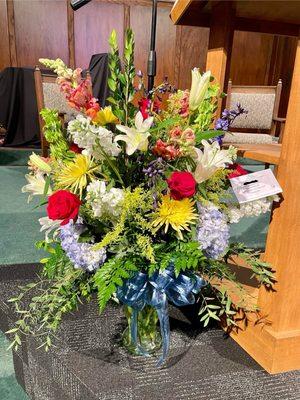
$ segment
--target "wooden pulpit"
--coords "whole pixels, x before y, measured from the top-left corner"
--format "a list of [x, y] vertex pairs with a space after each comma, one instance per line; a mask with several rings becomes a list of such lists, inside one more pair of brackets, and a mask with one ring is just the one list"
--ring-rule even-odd
[[231, 334], [232, 338], [238, 343], [260, 364], [271, 374], [300, 368], [300, 29], [300, 1], [228, 1], [176, 0], [171, 12], [171, 19], [176, 24], [210, 27], [210, 34], [206, 66], [220, 83], [223, 90], [228, 77], [234, 30], [258, 32], [298, 37], [298, 44], [294, 68], [285, 129], [282, 146], [272, 147], [249, 145], [244, 151], [244, 156], [267, 162], [271, 162], [278, 165], [277, 178], [283, 189], [283, 199], [279, 206], [272, 210], [272, 216], [268, 232], [266, 248], [264, 259], [271, 263], [276, 273], [277, 282], [274, 287], [275, 291], [266, 291], [262, 286], [257, 292], [257, 304], [260, 308], [262, 315], [266, 316], [270, 324], [260, 324], [250, 323], [247, 328]]

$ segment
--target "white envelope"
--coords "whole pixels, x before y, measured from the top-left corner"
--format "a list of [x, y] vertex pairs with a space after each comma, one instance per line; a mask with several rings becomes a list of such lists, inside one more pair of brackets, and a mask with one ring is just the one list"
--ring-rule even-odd
[[240, 204], [274, 195], [282, 192], [282, 188], [280, 186], [271, 169], [266, 169], [260, 171], [236, 177], [230, 179], [230, 182], [237, 199]]

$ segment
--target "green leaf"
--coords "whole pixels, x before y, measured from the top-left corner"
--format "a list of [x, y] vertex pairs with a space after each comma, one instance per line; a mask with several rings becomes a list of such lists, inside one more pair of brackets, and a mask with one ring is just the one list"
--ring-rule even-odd
[[45, 198], [47, 194], [50, 186], [50, 176], [48, 175], [45, 180], [45, 184], [43, 194], [43, 195]]
[[110, 89], [114, 92], [116, 89], [117, 88], [116, 83], [113, 79], [109, 78], [108, 79], [108, 85]]
[[17, 328], [13, 328], [5, 332], [5, 334], [9, 334], [17, 332], [19, 329], [20, 328], [15, 327]]

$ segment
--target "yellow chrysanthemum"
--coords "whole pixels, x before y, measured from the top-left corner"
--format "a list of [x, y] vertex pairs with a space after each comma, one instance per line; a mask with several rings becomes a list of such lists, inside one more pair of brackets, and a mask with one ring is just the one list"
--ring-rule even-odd
[[183, 240], [182, 231], [185, 230], [189, 230], [189, 224], [193, 224], [198, 217], [195, 211], [194, 206], [195, 202], [188, 198], [181, 200], [176, 200], [172, 199], [169, 195], [164, 195], [160, 204], [156, 212], [156, 217], [152, 224], [158, 229], [165, 225], [165, 234], [168, 231], [169, 225], [176, 231], [179, 238]]
[[67, 189], [74, 193], [79, 194], [81, 198], [83, 189], [87, 186], [88, 182], [94, 178], [94, 173], [98, 167], [94, 163], [92, 159], [82, 154], [77, 154], [74, 160], [65, 165], [56, 175], [56, 182], [58, 187], [62, 189]]

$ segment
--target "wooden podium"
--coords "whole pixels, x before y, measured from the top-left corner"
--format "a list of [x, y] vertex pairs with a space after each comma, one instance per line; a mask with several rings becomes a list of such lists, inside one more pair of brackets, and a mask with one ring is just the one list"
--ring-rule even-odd
[[223, 89], [227, 81], [234, 30], [252, 31], [299, 37], [294, 68], [282, 148], [257, 148], [245, 149], [244, 156], [263, 161], [270, 158], [270, 152], [275, 156], [274, 163], [278, 164], [277, 177], [283, 189], [283, 200], [279, 207], [274, 208], [268, 232], [265, 256], [265, 260], [271, 263], [276, 273], [277, 281], [274, 292], [267, 292], [262, 286], [257, 292], [257, 304], [270, 322], [270, 326], [252, 323], [245, 329], [231, 335], [250, 355], [270, 373], [276, 373], [300, 368], [300, 29], [300, 1], [226, 1], [176, 0], [171, 12], [171, 19], [176, 24], [211, 27], [207, 58], [206, 69], [211, 70]]

